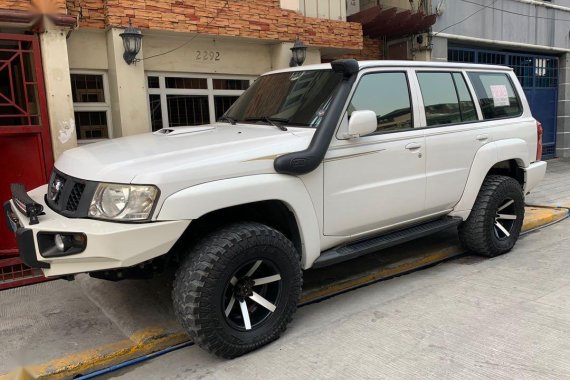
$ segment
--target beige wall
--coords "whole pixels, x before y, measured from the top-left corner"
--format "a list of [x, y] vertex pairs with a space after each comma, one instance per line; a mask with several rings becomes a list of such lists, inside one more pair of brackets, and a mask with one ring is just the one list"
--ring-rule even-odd
[[[291, 54], [292, 43], [265, 43], [261, 44], [254, 41], [241, 41], [233, 39], [216, 39], [200, 37], [195, 39], [189, 44], [167, 54], [143, 60], [136, 65], [143, 66], [145, 71], [217, 74], [258, 75], [271, 70], [288, 67]], [[69, 67], [73, 70], [109, 70], [111, 58], [108, 54], [108, 39], [105, 31], [93, 30], [79, 30], [72, 33], [67, 42], [67, 47], [69, 59]], [[143, 42], [144, 57], [149, 57], [175, 49], [188, 41], [189, 36], [176, 36], [164, 34], [151, 35], [148, 31], [143, 31], [144, 35]], [[305, 65], [321, 63], [321, 55], [320, 48], [308, 48]], [[211, 51], [214, 53], [214, 60], [209, 60]], [[117, 44], [118, 49], [122, 49], [122, 44]], [[114, 63], [123, 64], [122, 59]], [[203, 59], [205, 51], [208, 59]]]
[[104, 70], [108, 69], [107, 45], [105, 32], [101, 30], [77, 30], [72, 33], [67, 41], [69, 60], [69, 65], [71, 69], [89, 69]]
[[[257, 75], [269, 70], [271, 66], [271, 45], [248, 42], [239, 42], [235, 40], [231, 40], [204, 38], [195, 38], [191, 43], [165, 55], [142, 60], [146, 71], [161, 71], [230, 74]], [[144, 57], [149, 57], [169, 51], [182, 45], [191, 37], [187, 35], [182, 38], [165, 35], [146, 35], [143, 40]], [[210, 59], [212, 52], [214, 60]]]

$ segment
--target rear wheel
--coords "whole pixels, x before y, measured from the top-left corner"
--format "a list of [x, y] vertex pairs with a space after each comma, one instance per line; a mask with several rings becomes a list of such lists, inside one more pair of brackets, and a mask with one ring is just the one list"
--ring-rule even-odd
[[173, 301], [177, 316], [197, 344], [220, 357], [231, 358], [244, 354], [277, 339], [293, 317], [301, 291], [301, 270], [298, 254], [290, 241], [278, 231], [259, 223], [238, 223], [223, 228], [207, 237], [190, 253], [176, 275], [173, 291]]
[[505, 253], [511, 250], [518, 239], [522, 227], [524, 216], [524, 196], [520, 185], [514, 178], [497, 175], [489, 175], [484, 181], [469, 217], [459, 228], [459, 236], [462, 243], [468, 250], [481, 255], [492, 257]]

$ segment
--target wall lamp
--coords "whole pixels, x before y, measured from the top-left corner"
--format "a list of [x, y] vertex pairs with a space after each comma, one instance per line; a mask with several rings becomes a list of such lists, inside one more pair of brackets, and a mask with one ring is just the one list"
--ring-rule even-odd
[[133, 27], [129, 20], [129, 25], [120, 36], [123, 40], [124, 50], [123, 58], [128, 65], [141, 61], [135, 58], [140, 51], [142, 43], [142, 32], [138, 29]]
[[290, 50], [292, 51], [292, 56], [290, 62], [290, 67], [301, 66], [302, 66], [306, 58], [306, 55], [307, 47], [297, 36], [297, 38], [293, 46]]

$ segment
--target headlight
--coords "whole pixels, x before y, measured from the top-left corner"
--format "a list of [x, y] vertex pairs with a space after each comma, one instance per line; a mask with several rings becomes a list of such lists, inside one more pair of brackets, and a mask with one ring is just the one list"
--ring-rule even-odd
[[89, 217], [103, 219], [130, 221], [139, 221], [148, 219], [153, 208], [159, 190], [155, 186], [147, 185], [130, 185], [118, 184], [100, 183], [95, 192], [89, 208]]

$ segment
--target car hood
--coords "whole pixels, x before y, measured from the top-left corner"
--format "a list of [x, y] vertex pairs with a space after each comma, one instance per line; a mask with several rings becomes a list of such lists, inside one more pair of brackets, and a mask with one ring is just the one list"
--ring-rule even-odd
[[56, 168], [66, 174], [82, 179], [106, 182], [150, 184], [157, 184], [163, 192], [171, 193], [195, 184], [225, 178], [274, 172], [273, 161], [277, 155], [306, 149], [314, 133], [314, 129], [302, 128], [290, 128], [286, 132], [269, 125], [231, 124], [218, 124], [192, 127], [180, 127], [105, 141], [82, 146], [64, 152], [55, 164]]

